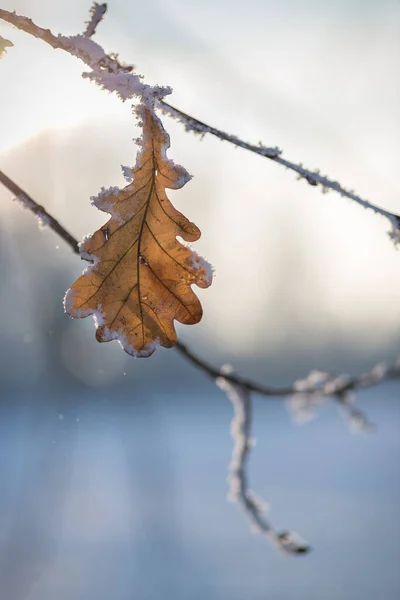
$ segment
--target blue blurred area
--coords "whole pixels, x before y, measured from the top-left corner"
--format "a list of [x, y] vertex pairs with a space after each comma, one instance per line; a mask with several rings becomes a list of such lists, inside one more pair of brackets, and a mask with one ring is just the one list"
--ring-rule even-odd
[[191, 391], [155, 391], [156, 385], [150, 386], [151, 392], [130, 385], [106, 392], [80, 388], [49, 393], [39, 387], [24, 393], [3, 393], [0, 414], [0, 476], [3, 488], [0, 498], [1, 600], [99, 600], [216, 598], [247, 598], [375, 600], [379, 595], [395, 600], [400, 594], [400, 534], [399, 511], [400, 406], [397, 385], [389, 384], [363, 395], [362, 405], [379, 428], [374, 434], [351, 436], [334, 407], [323, 409], [319, 419], [301, 428], [290, 424], [281, 399], [260, 399], [255, 401], [255, 434], [257, 442], [251, 461], [250, 473], [254, 490], [271, 503], [271, 519], [279, 529], [295, 529], [311, 543], [314, 552], [306, 556], [288, 558], [277, 553], [264, 538], [252, 534], [237, 507], [226, 501], [226, 477], [231, 449], [229, 430], [232, 409], [225, 397], [206, 380]]

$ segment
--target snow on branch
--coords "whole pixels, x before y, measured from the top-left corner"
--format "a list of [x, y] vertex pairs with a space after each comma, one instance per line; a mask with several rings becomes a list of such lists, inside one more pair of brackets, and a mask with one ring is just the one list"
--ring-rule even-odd
[[297, 164], [284, 158], [281, 150], [277, 147], [266, 147], [260, 143], [258, 146], [247, 143], [235, 136], [224, 132], [197, 119], [172, 106], [163, 100], [159, 100], [158, 104], [163, 113], [169, 115], [183, 124], [186, 131], [190, 131], [203, 137], [207, 134], [211, 134], [220, 139], [269, 159], [297, 173], [299, 179], [304, 179], [311, 185], [321, 187], [323, 194], [331, 190], [357, 203], [363, 207], [383, 216], [389, 221], [391, 229], [387, 233], [396, 246], [400, 242], [400, 216], [391, 212], [381, 208], [355, 194], [353, 190], [347, 190], [340, 183], [320, 174], [318, 170], [312, 171], [304, 168], [302, 164]]
[[279, 156], [282, 152], [278, 147], [266, 147], [261, 144], [257, 146], [248, 143], [241, 140], [236, 136], [224, 132], [204, 123], [163, 101], [160, 101], [159, 106], [163, 113], [172, 117], [184, 124], [186, 131], [190, 131], [201, 136], [203, 138], [206, 134], [210, 134], [235, 145], [269, 158], [274, 159]]
[[0, 170], [0, 182], [14, 195], [14, 199], [24, 208], [36, 215], [41, 226], [48, 226], [68, 244], [76, 254], [79, 254], [79, 245], [78, 240], [73, 237], [46, 209], [34, 200], [11, 179], [6, 174]]
[[342, 412], [349, 424], [352, 431], [369, 431], [374, 428], [364, 413], [354, 406], [355, 398], [355, 394], [347, 387], [350, 382], [350, 377], [345, 374], [335, 377], [326, 372], [312, 370], [306, 378], [295, 381], [293, 385], [295, 392], [287, 401], [287, 407], [294, 421], [299, 424], [303, 424], [315, 418], [317, 410], [321, 405], [325, 404], [330, 396], [334, 397], [338, 403]]
[[[344, 374], [337, 376], [315, 370], [311, 371], [307, 377], [285, 386], [274, 386], [262, 384], [239, 376], [235, 373], [227, 371], [223, 373], [223, 379], [235, 387], [267, 397], [289, 397], [289, 410], [297, 421], [304, 422], [313, 417], [314, 409], [326, 399], [331, 397], [338, 402], [349, 418], [353, 417], [353, 424], [363, 422], [368, 423], [367, 419], [353, 405], [352, 394], [359, 389], [365, 389], [379, 384], [385, 381], [400, 379], [400, 357], [392, 365], [381, 362], [374, 367], [368, 372], [354, 378]], [[70, 246], [74, 253], [80, 254], [78, 239], [73, 236], [41, 205], [34, 200], [0, 169], [0, 182], [13, 194], [15, 199], [24, 207], [36, 215], [41, 223], [46, 225], [58, 235]], [[221, 378], [221, 370], [199, 356], [183, 342], [177, 341], [175, 348], [187, 360], [214, 380]]]
[[59, 48], [81, 59], [92, 70], [81, 75], [93, 81], [103, 89], [117, 94], [123, 101], [139, 96], [145, 101], [156, 101], [161, 110], [183, 123], [186, 129], [202, 136], [210, 134], [230, 143], [265, 157], [297, 173], [299, 179], [303, 179], [313, 186], [318, 186], [325, 192], [331, 190], [386, 218], [390, 224], [389, 236], [396, 246], [400, 241], [400, 216], [384, 209], [360, 197], [351, 190], [344, 188], [340, 183], [320, 174], [318, 170], [312, 171], [283, 157], [282, 152], [278, 147], [267, 147], [261, 144], [257, 146], [245, 142], [234, 135], [228, 134], [189, 115], [165, 102], [163, 98], [172, 92], [171, 87], [150, 86], [142, 82], [142, 76], [133, 73], [133, 66], [120, 63], [117, 55], [105, 52], [99, 44], [90, 39], [107, 9], [107, 5], [94, 3], [90, 12], [90, 17], [84, 34], [68, 37], [60, 35], [56, 36], [48, 29], [44, 29], [34, 24], [31, 19], [0, 8], [0, 18], [31, 35], [44, 41], [54, 48]]
[[400, 358], [392, 365], [380, 362], [368, 372], [353, 378], [346, 374], [335, 376], [330, 373], [312, 370], [306, 378], [295, 381], [293, 385], [293, 392], [290, 396], [287, 403], [288, 409], [296, 423], [304, 423], [316, 417], [316, 409], [326, 402], [329, 397], [333, 398], [338, 404], [352, 431], [356, 432], [363, 431], [371, 431], [374, 427], [365, 414], [355, 406], [355, 391], [375, 386], [384, 381], [400, 377]]
[[86, 37], [92, 37], [95, 33], [98, 25], [102, 19], [107, 10], [107, 4], [101, 4], [94, 2], [90, 10], [90, 20], [85, 23], [87, 26], [85, 31], [83, 35]]
[[288, 532], [277, 532], [265, 515], [267, 508], [261, 499], [257, 497], [249, 487], [247, 469], [249, 454], [254, 444], [251, 434], [252, 416], [251, 394], [249, 390], [241, 386], [231, 383], [224, 375], [231, 373], [231, 367], [226, 366], [221, 369], [221, 376], [216, 379], [217, 386], [223, 390], [233, 406], [234, 414], [231, 424], [231, 433], [233, 441], [233, 447], [228, 479], [229, 485], [229, 499], [237, 502], [243, 509], [255, 532], [263, 534], [281, 549], [290, 554], [302, 554], [307, 552], [311, 549], [296, 533]]
[[[393, 364], [379, 363], [368, 372], [354, 378], [344, 374], [338, 376], [314, 370], [304, 379], [299, 380], [285, 386], [275, 386], [263, 384], [241, 377], [233, 372], [225, 372], [223, 376], [226, 381], [238, 387], [265, 397], [291, 397], [289, 403], [295, 402], [295, 398], [302, 398], [298, 403], [300, 412], [306, 401], [311, 403], [307, 410], [320, 403], [317, 398], [323, 398], [331, 397], [342, 405], [349, 404], [343, 401], [347, 394], [377, 385], [381, 382], [400, 379], [400, 357]], [[67, 243], [75, 253], [79, 254], [79, 243], [45, 208], [30, 197], [19, 185], [0, 170], [0, 181], [14, 196], [23, 206], [32, 212]], [[221, 375], [221, 370], [201, 357], [181, 341], [177, 341], [175, 348], [187, 360], [214, 380], [218, 379]], [[292, 406], [293, 412], [296, 412], [296, 406]]]
[[[342, 395], [375, 386], [385, 381], [400, 379], [400, 357], [392, 364], [380, 363], [368, 372], [359, 376], [352, 377], [346, 374], [340, 375], [330, 375], [314, 370], [304, 379], [285, 386], [274, 386], [262, 384], [242, 377], [233, 372], [224, 373], [223, 377], [231, 383], [249, 391], [269, 398], [288, 397], [303, 395], [311, 395], [317, 392], [322, 398], [329, 397], [342, 404]], [[199, 368], [214, 380], [221, 376], [222, 371], [201, 357], [181, 341], [178, 341], [175, 347], [180, 353], [196, 367]], [[329, 382], [329, 385], [321, 385]]]
[[107, 54], [101, 46], [85, 35], [67, 36], [60, 35], [56, 36], [48, 29], [44, 29], [35, 24], [31, 19], [0, 8], [0, 18], [8, 22], [23, 31], [45, 42], [56, 49], [61, 49], [78, 58], [92, 70], [81, 75], [93, 81], [103, 89], [117, 94], [123, 100], [139, 96], [145, 100], [149, 98], [156, 98], [160, 99], [172, 91], [170, 87], [150, 86], [143, 83], [140, 75], [132, 73], [133, 67], [119, 62], [117, 55]]
[[[392, 365], [380, 363], [369, 372], [353, 378], [348, 375], [333, 376], [327, 373], [314, 370], [305, 378], [287, 386], [278, 387], [263, 385], [241, 377], [226, 368], [220, 369], [200, 357], [186, 345], [179, 341], [175, 345], [176, 350], [195, 366], [213, 379], [226, 394], [234, 406], [234, 418], [232, 424], [232, 435], [234, 443], [229, 479], [231, 494], [244, 508], [254, 526], [282, 549], [291, 554], [305, 553], [309, 548], [297, 534], [286, 532], [277, 533], [265, 517], [263, 505], [249, 489], [246, 469], [250, 450], [252, 445], [251, 436], [251, 391], [267, 397], [290, 397], [290, 408], [296, 416], [304, 419], [304, 413], [311, 412], [326, 398], [330, 396], [341, 406], [353, 429], [364, 430], [370, 428], [367, 418], [353, 405], [352, 394], [356, 389], [363, 389], [377, 385], [382, 382], [400, 378], [400, 358]], [[29, 210], [41, 219], [70, 246], [75, 253], [79, 254], [79, 243], [45, 208], [37, 203], [12, 180], [0, 170], [0, 182]]]

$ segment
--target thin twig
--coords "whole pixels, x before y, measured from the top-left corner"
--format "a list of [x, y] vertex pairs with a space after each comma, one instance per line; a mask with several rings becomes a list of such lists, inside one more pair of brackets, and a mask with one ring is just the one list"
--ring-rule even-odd
[[85, 31], [83, 35], [90, 38], [95, 34], [97, 26], [103, 18], [107, 10], [107, 4], [101, 4], [94, 2], [90, 10], [90, 20], [85, 23], [87, 26]]
[[[269, 159], [297, 173], [298, 177], [305, 180], [314, 187], [319, 186], [325, 192], [331, 190], [388, 219], [391, 226], [389, 236], [395, 244], [400, 243], [400, 216], [384, 209], [360, 197], [351, 190], [347, 190], [340, 183], [322, 175], [317, 171], [312, 171], [304, 168], [301, 164], [297, 164], [284, 158], [280, 149], [276, 147], [257, 146], [247, 143], [233, 135], [228, 134], [193, 117], [164, 101], [162, 97], [171, 92], [170, 88], [156, 86], [152, 87], [142, 83], [140, 76], [132, 73], [134, 66], [121, 64], [115, 55], [107, 54], [101, 46], [85, 35], [69, 37], [53, 35], [50, 30], [39, 27], [32, 20], [9, 11], [0, 9], [0, 18], [31, 35], [44, 41], [54, 48], [62, 49], [79, 58], [93, 70], [89, 73], [84, 73], [83, 76], [89, 78], [108, 91], [116, 91], [120, 98], [124, 100], [137, 96], [149, 94], [153, 96], [164, 113], [169, 114], [183, 123], [187, 131], [192, 131], [203, 136], [208, 133], [228, 142]], [[98, 6], [107, 7], [103, 4]]]
[[297, 164], [282, 157], [282, 151], [277, 147], [266, 147], [260, 143], [258, 146], [245, 142], [236, 136], [226, 133], [195, 118], [162, 100], [160, 100], [158, 104], [163, 113], [173, 117], [184, 125], [186, 130], [202, 136], [209, 134], [219, 138], [220, 139], [269, 159], [297, 173], [300, 179], [305, 179], [312, 187], [320, 186], [324, 192], [332, 190], [343, 196], [376, 213], [388, 219], [392, 227], [389, 235], [396, 243], [400, 242], [400, 216], [396, 214], [381, 208], [360, 197], [351, 190], [345, 189], [340, 183], [320, 174], [319, 171], [312, 171], [304, 168], [301, 164]]
[[34, 213], [39, 219], [43, 225], [47, 225], [69, 245], [76, 254], [79, 254], [79, 245], [78, 240], [73, 237], [50, 213], [48, 213], [44, 207], [40, 205], [34, 200], [12, 180], [3, 172], [0, 169], [0, 182], [14, 195], [16, 200], [20, 202], [22, 206]]
[[[296, 382], [288, 386], [266, 386], [241, 377], [234, 373], [224, 373], [223, 377], [233, 384], [249, 391], [254, 392], [262, 396], [273, 397], [284, 397], [293, 396], [297, 394], [311, 394], [317, 391], [320, 396], [326, 396], [336, 397], [341, 404], [343, 394], [356, 391], [356, 390], [369, 388], [377, 385], [384, 380], [400, 379], [400, 360], [391, 365], [385, 365], [381, 363], [368, 372], [357, 377], [351, 377], [347, 375], [342, 375], [338, 376], [330, 374], [324, 382], [324, 387], [316, 386], [314, 382], [310, 380], [308, 385], [302, 387]], [[200, 357], [184, 343], [178, 341], [175, 346], [178, 351], [195, 366], [199, 368], [207, 375], [214, 380], [222, 375], [221, 370]]]
[[216, 383], [223, 390], [233, 406], [234, 414], [231, 424], [231, 434], [233, 441], [232, 457], [229, 470], [229, 499], [237, 502], [243, 509], [250, 521], [254, 530], [268, 538], [281, 549], [290, 554], [300, 554], [307, 553], [311, 548], [297, 534], [290, 532], [279, 533], [265, 516], [266, 508], [264, 503], [249, 487], [247, 470], [249, 454], [254, 444], [251, 431], [252, 425], [252, 413], [251, 394], [249, 390], [239, 385], [234, 384], [228, 380], [226, 376], [233, 373], [229, 367], [222, 370], [221, 376], [217, 378]]
[[273, 160], [280, 156], [282, 152], [278, 147], [266, 147], [262, 145], [257, 146], [247, 143], [235, 136], [224, 132], [193, 117], [164, 101], [159, 102], [159, 106], [163, 113], [173, 117], [185, 125], [185, 129], [202, 136], [209, 134], [213, 135], [224, 141], [226, 141], [237, 146]]
[[[223, 377], [233, 384], [237, 385], [244, 389], [258, 394], [264, 396], [274, 397], [291, 395], [296, 392], [292, 386], [281, 386], [283, 387], [266, 386], [241, 377], [233, 373], [226, 373]], [[200, 357], [191, 349], [185, 344], [179, 341], [174, 345], [180, 354], [181, 354], [194, 365], [202, 370], [206, 374], [214, 380], [221, 376], [221, 370]]]
[[92, 80], [104, 89], [116, 92], [122, 100], [139, 95], [150, 94], [162, 96], [169, 92], [170, 88], [151, 87], [141, 82], [141, 77], [137, 74], [132, 74], [133, 66], [121, 64], [116, 55], [107, 54], [99, 44], [84, 35], [78, 35], [69, 37], [61, 35], [55, 36], [49, 29], [45, 29], [35, 24], [31, 19], [0, 8], [0, 18], [32, 36], [45, 42], [55, 49], [60, 49], [78, 58], [92, 70], [87, 73], [83, 73], [82, 76]]
[[[384, 380], [400, 379], [400, 360], [392, 365], [379, 364], [370, 371], [357, 377], [329, 375], [324, 382], [324, 386], [316, 385], [311, 379], [308, 384], [302, 386], [297, 382], [288, 386], [273, 386], [263, 385], [248, 379], [239, 376], [234, 373], [224, 373], [223, 377], [231, 383], [249, 391], [267, 397], [286, 397], [298, 394], [312, 394], [317, 392], [321, 396], [331, 396], [343, 404], [343, 398], [346, 393], [375, 386]], [[50, 228], [68, 244], [76, 254], [80, 253], [78, 240], [73, 236], [41, 205], [34, 200], [0, 169], [0, 181], [15, 197], [22, 205], [38, 217], [42, 223]], [[175, 344], [176, 350], [190, 362], [214, 380], [222, 375], [221, 370], [202, 358], [183, 342], [179, 341]]]

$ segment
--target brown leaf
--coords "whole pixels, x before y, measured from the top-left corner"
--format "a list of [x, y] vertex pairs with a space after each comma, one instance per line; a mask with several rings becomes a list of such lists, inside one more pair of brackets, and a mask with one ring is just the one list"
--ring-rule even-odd
[[142, 149], [132, 170], [133, 182], [121, 190], [117, 188], [102, 191], [93, 201], [98, 208], [113, 215], [105, 225], [81, 244], [82, 257], [94, 263], [72, 285], [65, 298], [65, 310], [71, 317], [79, 318], [94, 315], [97, 341], [103, 342], [118, 339], [125, 351], [134, 356], [150, 356], [158, 345], [170, 347], [177, 341], [173, 320], [186, 324], [194, 324], [200, 321], [202, 314], [201, 304], [191, 288], [194, 283], [205, 289], [211, 284], [212, 272], [207, 262], [191, 249], [178, 241], [176, 235], [189, 242], [199, 239], [201, 230], [173, 207], [166, 195], [165, 188], [179, 189], [191, 178], [186, 170], [166, 158], [166, 151], [169, 147], [169, 138], [160, 121], [150, 109], [142, 107], [143, 133]]

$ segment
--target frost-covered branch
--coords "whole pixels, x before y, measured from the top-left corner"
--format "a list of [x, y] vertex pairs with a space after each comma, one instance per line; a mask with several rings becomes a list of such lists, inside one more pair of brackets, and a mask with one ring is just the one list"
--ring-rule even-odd
[[[285, 386], [274, 386], [261, 384], [239, 376], [235, 373], [224, 373], [223, 378], [232, 384], [265, 397], [284, 397], [303, 398], [298, 403], [300, 407], [306, 403], [305, 398], [309, 398], [309, 409], [320, 402], [315, 399], [333, 397], [341, 406], [350, 405], [347, 401], [343, 400], [348, 394], [377, 385], [381, 382], [400, 378], [400, 359], [391, 365], [380, 362], [370, 371], [357, 377], [346, 375], [337, 376], [313, 370], [306, 378]], [[0, 169], [0, 182], [13, 194], [15, 199], [24, 207], [37, 216], [41, 224], [49, 227], [69, 245], [75, 253], [80, 254], [78, 239], [73, 236], [41, 205], [34, 200]], [[221, 370], [201, 357], [180, 340], [175, 345], [176, 350], [190, 362], [215, 381], [222, 375]], [[295, 413], [295, 405], [292, 409]]]
[[396, 214], [381, 208], [357, 195], [354, 191], [345, 189], [340, 183], [320, 174], [318, 170], [312, 171], [304, 168], [301, 164], [297, 164], [283, 157], [282, 152], [278, 147], [266, 147], [260, 143], [258, 146], [247, 143], [235, 136], [224, 132], [201, 121], [187, 114], [175, 107], [160, 99], [158, 104], [163, 113], [171, 116], [183, 124], [185, 129], [203, 137], [208, 133], [220, 139], [269, 159], [297, 173], [299, 179], [304, 179], [311, 185], [321, 187], [323, 194], [331, 190], [386, 218], [390, 223], [391, 228], [388, 234], [395, 244], [400, 243], [400, 216]]
[[400, 216], [384, 209], [358, 196], [354, 191], [344, 188], [340, 183], [320, 174], [318, 170], [312, 171], [283, 157], [282, 152], [278, 147], [267, 147], [261, 144], [257, 146], [245, 142], [234, 135], [228, 134], [189, 115], [165, 102], [163, 98], [173, 90], [169, 87], [151, 86], [144, 84], [141, 76], [133, 73], [133, 66], [120, 63], [117, 56], [111, 53], [107, 54], [102, 47], [90, 38], [95, 32], [96, 27], [106, 11], [108, 5], [95, 3], [91, 8], [90, 19], [84, 34], [68, 37], [60, 35], [56, 36], [49, 30], [37, 26], [31, 19], [0, 8], [0, 18], [31, 35], [44, 41], [54, 48], [61, 49], [81, 59], [92, 70], [81, 75], [93, 81], [103, 89], [116, 93], [123, 100], [139, 96], [143, 99], [154, 99], [162, 111], [183, 123], [186, 130], [200, 135], [211, 134], [223, 140], [267, 158], [297, 173], [299, 179], [303, 179], [313, 186], [318, 186], [325, 192], [331, 190], [386, 218], [390, 224], [389, 236], [395, 244], [400, 243]]
[[48, 29], [41, 28], [28, 18], [0, 8], [0, 18], [8, 22], [23, 31], [45, 42], [55, 49], [61, 49], [78, 58], [92, 70], [81, 75], [93, 81], [103, 89], [115, 93], [123, 100], [135, 97], [160, 99], [172, 91], [170, 87], [150, 86], [143, 83], [140, 75], [132, 73], [133, 69], [132, 65], [125, 65], [119, 62], [117, 55], [107, 54], [101, 46], [84, 34], [69, 37], [61, 35], [56, 36]]
[[94, 2], [90, 10], [90, 20], [85, 23], [87, 26], [85, 31], [83, 35], [86, 37], [92, 37], [95, 33], [98, 25], [102, 19], [107, 10], [107, 4], [101, 4]]
[[[326, 397], [332, 397], [342, 404], [341, 395], [375, 386], [385, 381], [400, 379], [400, 358], [392, 364], [379, 363], [370, 371], [354, 378], [346, 374], [340, 375], [326, 374], [322, 388], [320, 378], [315, 376], [319, 371], [312, 371], [306, 378], [285, 386], [271, 386], [260, 384], [242, 377], [234, 373], [225, 373], [223, 377], [233, 384], [262, 396], [271, 397], [287, 397], [313, 394], [318, 391], [319, 396]], [[221, 370], [199, 356], [191, 349], [182, 342], [177, 342], [176, 349], [195, 366], [199, 368], [211, 378], [215, 379], [221, 376]]]
[[[362, 375], [357, 379], [352, 379], [346, 374], [335, 376], [326, 372], [312, 370], [305, 379], [297, 380], [293, 385], [295, 392], [288, 400], [288, 409], [296, 423], [304, 423], [316, 417], [316, 409], [326, 402], [329, 397], [334, 397], [339, 405], [343, 414], [353, 431], [368, 431], [374, 428], [366, 416], [360, 409], [355, 407], [355, 389], [375, 385], [384, 379], [388, 375], [389, 366], [379, 363], [368, 373]], [[400, 373], [400, 360], [393, 368], [393, 375]]]
[[[249, 488], [247, 472], [248, 457], [252, 446], [251, 431], [251, 392], [270, 397], [290, 397], [289, 405], [297, 420], [307, 420], [322, 400], [331, 397], [337, 401], [354, 429], [363, 430], [370, 428], [367, 417], [353, 405], [353, 393], [357, 390], [374, 386], [386, 380], [400, 378], [400, 359], [392, 365], [380, 363], [370, 371], [358, 377], [351, 377], [347, 375], [335, 376], [325, 372], [313, 371], [304, 379], [295, 381], [292, 385], [281, 387], [265, 386], [242, 378], [226, 368], [219, 369], [201, 358], [179, 340], [175, 347], [186, 359], [213, 379], [229, 398], [234, 408], [234, 416], [231, 430], [234, 443], [230, 468], [230, 496], [242, 506], [256, 530], [266, 536], [281, 549], [290, 554], [301, 554], [309, 551], [309, 546], [294, 532], [277, 532], [265, 516], [265, 507]], [[42, 223], [50, 228], [69, 244], [75, 253], [80, 253], [80, 246], [77, 240], [42, 206], [37, 203], [12, 180], [0, 170], [0, 180], [22, 205], [36, 215]]]
[[[309, 397], [310, 409], [313, 404], [318, 404], [317, 398], [323, 398], [332, 397], [343, 406], [347, 404], [343, 399], [348, 394], [377, 385], [383, 381], [400, 378], [400, 359], [391, 365], [380, 362], [370, 371], [357, 377], [351, 377], [346, 374], [337, 376], [313, 370], [306, 378], [285, 386], [275, 386], [260, 384], [251, 380], [241, 377], [235, 373], [224, 373], [224, 378], [232, 384], [248, 391], [267, 397], [291, 397], [304, 398]], [[73, 236], [41, 205], [34, 200], [0, 169], [0, 181], [14, 196], [21, 205], [35, 214], [42, 225], [46, 225], [64, 240], [72, 249], [76, 253], [80, 253], [78, 240]], [[194, 365], [214, 380], [221, 376], [221, 369], [213, 365], [198, 355], [183, 342], [178, 341], [175, 346], [178, 352]], [[303, 398], [302, 405], [306, 402]]]
[[12, 180], [3, 172], [0, 169], [0, 182], [14, 195], [14, 199], [18, 202], [25, 208], [31, 211], [38, 219], [41, 226], [47, 226], [53, 230], [57, 234], [70, 246], [75, 253], [79, 254], [79, 243], [51, 214], [47, 212], [45, 208], [39, 204], [34, 200]]
[[229, 472], [229, 499], [237, 502], [242, 507], [250, 521], [255, 532], [263, 534], [281, 549], [290, 554], [300, 554], [308, 552], [310, 548], [296, 533], [288, 532], [278, 533], [266, 517], [267, 508], [263, 501], [255, 495], [249, 487], [247, 469], [249, 454], [254, 444], [251, 433], [252, 421], [252, 414], [251, 395], [249, 390], [236, 384], [232, 384], [225, 376], [231, 372], [230, 368], [222, 367], [221, 376], [216, 379], [217, 385], [223, 390], [233, 406], [234, 414], [231, 425], [231, 433], [233, 441], [232, 457]]
[[271, 159], [274, 159], [281, 155], [282, 151], [277, 147], [266, 147], [260, 144], [256, 146], [243, 141], [236, 136], [226, 133], [216, 128], [206, 124], [185, 113], [179, 109], [163, 101], [160, 101], [159, 106], [163, 113], [169, 115], [182, 123], [185, 127], [186, 131], [190, 131], [203, 137], [207, 134], [213, 135], [224, 141], [226, 141], [237, 146]]

